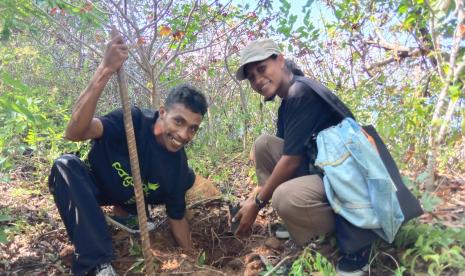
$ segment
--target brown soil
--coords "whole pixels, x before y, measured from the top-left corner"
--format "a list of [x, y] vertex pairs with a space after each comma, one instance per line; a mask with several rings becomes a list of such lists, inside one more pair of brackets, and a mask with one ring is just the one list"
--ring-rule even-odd
[[[279, 220], [270, 207], [262, 210], [250, 234], [245, 237], [234, 236], [230, 231], [228, 202], [222, 198], [232, 198], [238, 201], [245, 199], [252, 186], [248, 173], [251, 164], [241, 164], [231, 159], [229, 163], [231, 171], [228, 181], [214, 184], [221, 191], [222, 197], [215, 192], [201, 191], [208, 196], [192, 195], [187, 214], [196, 250], [187, 253], [176, 246], [165, 219], [163, 208], [158, 207], [152, 210], [152, 216], [157, 220], [158, 228], [150, 234], [152, 251], [155, 258], [157, 275], [258, 275], [277, 266], [278, 275], [286, 275], [292, 263], [302, 251], [293, 249], [282, 240], [274, 239], [273, 230]], [[70, 273], [70, 265], [73, 248], [68, 241], [65, 230], [43, 178], [40, 183], [31, 183], [32, 172], [23, 172], [19, 169], [11, 175], [11, 180], [7, 183], [0, 183], [0, 215], [5, 214], [12, 218], [11, 221], [0, 221], [0, 225], [5, 227], [9, 241], [5, 244], [0, 244], [0, 275], [66, 275]], [[116, 258], [113, 264], [120, 275], [143, 275], [143, 258], [140, 249], [140, 241], [138, 235], [132, 235], [110, 226]], [[465, 196], [464, 182], [456, 181], [444, 181], [435, 194], [446, 199], [438, 212], [424, 215], [421, 219], [426, 222], [433, 217], [444, 216], [443, 220], [454, 226], [463, 218]], [[337, 257], [337, 250], [332, 246], [333, 240], [326, 238], [326, 242], [311, 246], [334, 263]], [[386, 247], [386, 257], [380, 256], [376, 259], [385, 266], [394, 267], [391, 257], [399, 259], [403, 252], [397, 252], [391, 247]]]
[[[285, 241], [274, 239], [271, 231], [278, 220], [270, 207], [261, 211], [251, 232], [245, 237], [234, 236], [230, 230], [229, 217], [229, 202], [222, 199], [221, 192], [211, 189], [217, 187], [222, 191], [233, 190], [228, 196], [239, 201], [246, 197], [251, 188], [247, 164], [234, 164], [231, 176], [234, 180], [226, 185], [217, 183], [213, 186], [211, 181], [201, 178], [201, 186], [196, 182], [194, 192], [189, 193], [189, 207], [187, 217], [191, 227], [192, 237], [196, 249], [188, 253], [177, 247], [171, 233], [162, 207], [157, 207], [152, 210], [152, 215], [158, 225], [156, 230], [150, 233], [152, 252], [155, 258], [157, 274], [206, 275], [258, 275], [267, 266], [274, 266], [287, 255], [296, 258], [298, 251], [286, 252]], [[0, 214], [7, 214], [12, 220], [0, 222], [10, 240], [5, 244], [0, 244], [0, 275], [69, 275], [73, 248], [69, 242], [64, 228], [46, 184], [34, 184], [30, 182], [34, 177], [33, 172], [20, 168], [10, 176], [12, 181], [0, 184]], [[110, 226], [116, 258], [113, 263], [119, 275], [143, 275], [143, 259], [140, 247], [139, 235], [134, 235]], [[289, 266], [293, 258], [288, 258], [287, 262], [281, 263], [280, 266]], [[110, 212], [111, 208], [104, 206], [104, 212]], [[47, 183], [44, 178], [42, 183]]]

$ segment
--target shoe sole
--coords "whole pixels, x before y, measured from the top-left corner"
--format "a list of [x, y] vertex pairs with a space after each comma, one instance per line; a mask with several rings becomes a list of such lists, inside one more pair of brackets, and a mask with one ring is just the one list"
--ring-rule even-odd
[[344, 271], [342, 271], [337, 268], [336, 271], [336, 275], [339, 276], [362, 276], [367, 275], [368, 269], [369, 269], [369, 265], [367, 263], [365, 266], [355, 271], [350, 272]]
[[[111, 218], [110, 216], [106, 215], [105, 216], [106, 220], [111, 224], [112, 224], [123, 230], [128, 232], [132, 234], [140, 234], [140, 230], [137, 230], [130, 228], [123, 224]], [[148, 222], [147, 226], [149, 232], [154, 230], [155, 228], [155, 227], [154, 223]]]
[[276, 238], [281, 239], [289, 239], [290, 235], [288, 231], [281, 231], [277, 230], [275, 233]]

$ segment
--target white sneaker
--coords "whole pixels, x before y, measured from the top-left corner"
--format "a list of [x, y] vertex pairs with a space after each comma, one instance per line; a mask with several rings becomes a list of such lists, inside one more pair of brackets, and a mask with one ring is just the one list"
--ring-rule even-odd
[[337, 265], [336, 269], [336, 275], [339, 276], [363, 276], [367, 275], [368, 269], [369, 269], [369, 265], [367, 264], [361, 268], [357, 269], [353, 271], [345, 271], [341, 270]]
[[117, 274], [116, 272], [110, 263], [99, 264], [95, 269], [95, 276], [117, 276]]

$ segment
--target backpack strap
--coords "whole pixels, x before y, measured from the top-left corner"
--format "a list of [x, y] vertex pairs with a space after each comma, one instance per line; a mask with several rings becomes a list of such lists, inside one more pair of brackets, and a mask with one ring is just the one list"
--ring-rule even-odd
[[335, 110], [336, 110], [342, 119], [349, 117], [355, 120], [354, 116], [348, 107], [332, 92], [326, 87], [317, 81], [301, 76], [294, 76], [294, 80], [302, 82], [310, 87], [314, 91], [326, 102]]

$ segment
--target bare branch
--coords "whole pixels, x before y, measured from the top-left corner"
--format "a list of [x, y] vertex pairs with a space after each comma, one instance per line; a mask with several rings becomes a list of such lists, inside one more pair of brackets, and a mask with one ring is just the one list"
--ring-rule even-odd
[[[133, 22], [133, 21], [128, 18], [126, 12], [126, 6], [124, 11], [118, 6], [120, 5], [116, 3], [112, 0], [109, 0], [117, 10], [121, 16], [125, 19], [126, 23], [127, 23], [135, 30], [136, 34], [140, 34], [139, 28]], [[127, 29], [128, 33], [130, 33], [129, 30], [128, 31]]]
[[[157, 73], [157, 74], [155, 77], [155, 81], [157, 81], [160, 76], [171, 62], [177, 57], [181, 46], [182, 41], [186, 38], [184, 37], [182, 37], [178, 43], [177, 47], [174, 53], [170, 58]], [[188, 15], [184, 29], [186, 29], [189, 24], [192, 17], [192, 15], [194, 11], [197, 7], [198, 5], [198, 1], [196, 0], [194, 0], [194, 4]]]
[[[98, 57], [103, 58], [103, 54], [99, 51], [95, 49], [87, 43], [83, 41], [82, 41], [73, 34], [68, 30], [61, 24], [58, 22], [46, 12], [39, 7], [33, 2], [33, 4], [37, 10], [38, 10], [46, 16], [50, 21], [54, 23], [60, 28], [64, 31], [72, 38], [80, 43], [86, 47], [98, 56]], [[135, 77], [128, 73], [127, 74], [129, 78], [140, 86], [147, 91], [150, 92], [150, 90], [142, 84]]]
[[384, 40], [380, 39], [376, 41], [372, 40], [367, 40], [363, 41], [365, 44], [374, 46], [375, 47], [384, 49], [388, 51], [392, 51], [396, 52], [399, 56], [400, 57], [407, 57], [417, 55], [420, 53], [420, 48], [412, 48], [404, 46], [402, 46], [398, 44], [390, 43]]
[[430, 15], [429, 22], [430, 27], [433, 47], [434, 49], [433, 53], [437, 62], [437, 65], [438, 73], [440, 77], [443, 82], [445, 81], [446, 77], [442, 68], [443, 68], [444, 61], [442, 56], [441, 54], [438, 36], [436, 30], [436, 18], [435, 13], [432, 8], [430, 4], [429, 0], [425, 0], [426, 5], [429, 10]]
[[[458, 100], [454, 100], [450, 99], [449, 104], [438, 134], [437, 139], [438, 143], [440, 143], [444, 140], [447, 128], [448, 129], [449, 129], [449, 125], [458, 102]], [[465, 87], [461, 90], [461, 94], [465, 94]]]

